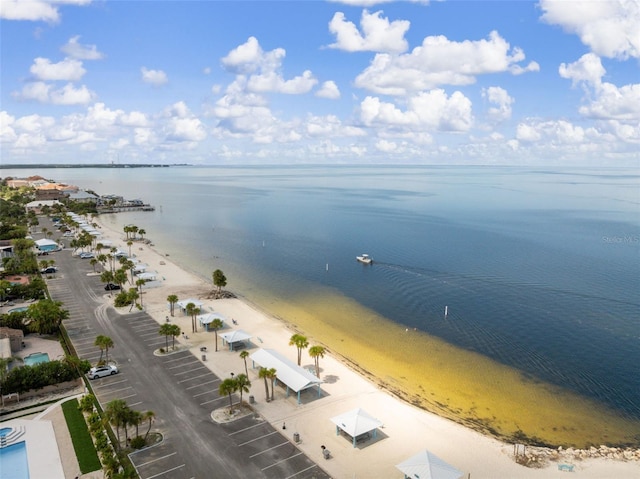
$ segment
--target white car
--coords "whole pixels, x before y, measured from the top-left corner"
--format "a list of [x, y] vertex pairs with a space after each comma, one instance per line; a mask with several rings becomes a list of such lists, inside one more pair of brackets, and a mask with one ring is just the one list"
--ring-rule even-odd
[[94, 256], [94, 254], [90, 252], [83, 252], [79, 254], [79, 258], [83, 259], [87, 259], [95, 257]]
[[119, 372], [117, 366], [113, 365], [103, 365], [105, 366], [92, 367], [88, 374], [88, 379], [93, 379], [113, 375], [117, 374]]
[[68, 231], [63, 234], [63, 237], [73, 237], [74, 235], [74, 233], [70, 231]]

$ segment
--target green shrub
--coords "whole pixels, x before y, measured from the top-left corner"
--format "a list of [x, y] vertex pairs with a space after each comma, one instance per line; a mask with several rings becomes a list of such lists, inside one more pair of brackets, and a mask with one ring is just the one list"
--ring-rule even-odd
[[141, 436], [137, 436], [130, 440], [130, 447], [134, 449], [140, 449], [144, 447], [146, 445], [144, 437]]

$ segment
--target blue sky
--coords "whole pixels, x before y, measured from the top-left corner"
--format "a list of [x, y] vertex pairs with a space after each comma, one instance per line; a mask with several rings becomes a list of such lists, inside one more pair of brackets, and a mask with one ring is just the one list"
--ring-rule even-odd
[[640, 5], [636, 0], [472, 1], [183, 1], [1, 0], [0, 7], [1, 68], [0, 143], [1, 163], [111, 163], [269, 164], [273, 163], [382, 164], [640, 165]]

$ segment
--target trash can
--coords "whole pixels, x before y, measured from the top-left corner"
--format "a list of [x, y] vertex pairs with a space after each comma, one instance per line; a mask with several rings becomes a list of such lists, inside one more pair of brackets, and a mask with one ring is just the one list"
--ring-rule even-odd
[[204, 354], [202, 354], [202, 361], [206, 361], [206, 355]]
[[299, 432], [298, 434], [297, 432], [293, 434], [293, 436], [294, 442], [299, 443], [300, 441], [300, 437]]
[[249, 402], [250, 404], [254, 404], [255, 402], [255, 397], [252, 395], [250, 395], [249, 398]]

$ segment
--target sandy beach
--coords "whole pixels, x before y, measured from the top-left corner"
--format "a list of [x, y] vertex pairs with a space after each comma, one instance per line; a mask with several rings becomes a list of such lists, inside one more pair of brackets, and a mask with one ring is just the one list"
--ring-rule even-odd
[[[566, 477], [567, 473], [559, 469], [559, 464], [573, 466], [573, 475], [586, 478], [640, 478], [640, 462], [637, 454], [630, 460], [614, 459], [616, 453], [621, 458], [624, 451], [600, 450], [591, 453], [610, 457], [582, 458], [570, 451], [539, 450], [541, 467], [523, 467], [516, 463], [513, 456], [514, 447], [404, 402], [380, 387], [373, 378], [366, 378], [330, 352], [320, 360], [322, 384], [320, 398], [314, 388], [303, 393], [300, 405], [293, 393], [287, 397], [283, 388], [275, 388], [275, 401], [266, 403], [264, 385], [248, 360], [249, 376], [252, 383], [250, 395], [255, 398], [254, 409], [277, 427], [286, 426], [286, 434], [294, 441], [294, 434], [299, 435], [299, 447], [336, 479], [357, 477], [378, 478], [402, 478], [402, 473], [394, 466], [426, 449], [464, 473], [464, 478], [535, 478]], [[295, 362], [297, 350], [288, 344], [292, 334], [298, 332], [307, 335], [311, 346], [317, 343], [308, 331], [297, 331], [284, 321], [266, 314], [243, 299], [212, 299], [213, 283], [186, 271], [176, 264], [156, 246], [135, 242], [131, 249], [139, 263], [147, 265], [147, 271], [156, 271], [158, 279], [144, 288], [143, 308], [161, 325], [169, 314], [167, 296], [174, 294], [180, 299], [195, 298], [203, 302], [203, 312], [217, 312], [230, 320], [221, 333], [242, 329], [251, 335], [250, 354], [261, 348], [271, 348]], [[214, 332], [207, 332], [201, 325], [195, 335], [191, 331], [191, 319], [178, 309], [170, 322], [178, 324], [186, 336], [178, 339], [183, 347], [188, 347], [197, 357], [202, 358], [201, 348], [206, 348], [205, 365], [222, 378], [244, 371], [244, 363], [237, 352], [231, 352], [218, 338], [218, 349], [216, 353]], [[345, 437], [337, 435], [331, 418], [355, 408], [361, 408], [384, 424], [376, 438], [354, 447]], [[124, 234], [101, 223], [102, 241], [110, 240], [115, 247], [128, 251]], [[302, 366], [311, 368], [314, 362], [305, 351], [302, 356]], [[329, 461], [323, 458], [321, 448], [322, 444], [330, 450], [333, 456]], [[536, 448], [526, 448], [530, 452], [536, 452]], [[105, 294], [105, 302], [111, 299]]]

